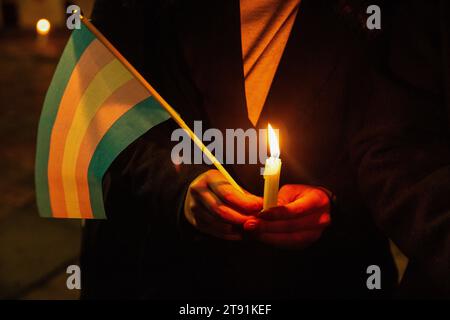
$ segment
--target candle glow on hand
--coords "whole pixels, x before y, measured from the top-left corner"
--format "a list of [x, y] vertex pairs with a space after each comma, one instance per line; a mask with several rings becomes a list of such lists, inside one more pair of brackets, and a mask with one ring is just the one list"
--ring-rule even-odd
[[264, 177], [265, 181], [264, 188], [264, 201], [263, 208], [264, 210], [268, 209], [277, 205], [277, 201], [279, 186], [279, 181], [281, 168], [280, 151], [278, 138], [275, 132], [270, 124], [268, 126], [268, 136], [270, 151], [271, 156], [266, 160], [264, 172]]

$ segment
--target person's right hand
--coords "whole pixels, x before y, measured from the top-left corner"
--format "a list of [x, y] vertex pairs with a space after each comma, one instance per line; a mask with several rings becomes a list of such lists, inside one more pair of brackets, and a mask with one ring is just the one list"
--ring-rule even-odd
[[184, 212], [186, 218], [194, 227], [203, 232], [216, 237], [227, 240], [242, 240], [242, 228], [235, 226], [241, 226], [249, 220], [256, 220], [254, 215], [262, 210], [263, 201], [261, 197], [258, 197], [249, 193], [242, 193], [231, 185], [218, 170], [209, 170], [196, 178], [190, 185], [185, 199]]

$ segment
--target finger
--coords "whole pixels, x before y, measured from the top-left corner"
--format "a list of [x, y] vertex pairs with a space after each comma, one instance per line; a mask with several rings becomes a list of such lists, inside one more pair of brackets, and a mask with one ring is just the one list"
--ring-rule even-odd
[[192, 192], [188, 192], [185, 200], [184, 209], [184, 215], [185, 217], [191, 225], [196, 226], [195, 216], [194, 215], [192, 211], [193, 208], [195, 207], [196, 203], [195, 199], [193, 197]]
[[329, 204], [329, 199], [327, 195], [322, 191], [318, 189], [313, 189], [304, 193], [298, 198], [294, 201], [285, 205], [288, 211], [292, 213], [296, 213], [300, 214], [303, 213], [314, 212], [318, 210], [328, 210]]
[[330, 217], [329, 213], [325, 212], [324, 213], [320, 213], [302, 216], [296, 219], [282, 220], [263, 220], [261, 219], [257, 220], [254, 230], [264, 233], [288, 233], [300, 231], [319, 229], [323, 229], [330, 224]]
[[223, 233], [236, 233], [237, 229], [237, 226], [223, 221], [219, 216], [211, 214], [203, 205], [196, 204], [192, 209], [193, 213], [194, 213], [195, 219], [198, 224], [202, 224], [206, 226], [208, 225], [212, 225], [214, 226]]
[[307, 247], [319, 239], [321, 235], [322, 231], [316, 230], [310, 230], [308, 231], [299, 232], [293, 233], [261, 233], [256, 237], [262, 242], [271, 245], [279, 247], [296, 248], [303, 248]]
[[254, 217], [241, 214], [232, 208], [223, 203], [212, 191], [207, 188], [191, 188], [192, 196], [198, 201], [211, 213], [215, 213], [220, 217], [227, 222], [235, 224], [242, 224], [249, 219]]
[[225, 223], [221, 221], [217, 218], [213, 216], [207, 211], [202, 208], [197, 207], [192, 209], [195, 215], [196, 227], [199, 230], [205, 233], [222, 239], [229, 240], [242, 240], [242, 235], [234, 229], [232, 225]]
[[280, 189], [278, 193], [278, 202], [280, 205], [284, 205], [294, 201], [300, 196], [305, 189], [310, 188], [310, 187], [304, 185], [286, 184], [288, 185], [283, 185]]
[[220, 172], [215, 170], [210, 172], [208, 176], [207, 183], [209, 187], [223, 202], [228, 204], [237, 209], [241, 212], [248, 213], [252, 213], [260, 211], [262, 209], [263, 201], [261, 197], [258, 197], [247, 192], [242, 193], [230, 184], [223, 176]]
[[329, 200], [327, 195], [322, 191], [318, 189], [313, 189], [309, 191], [304, 193], [298, 198], [294, 201], [289, 203], [282, 206], [274, 207], [266, 211], [261, 212], [257, 217], [268, 220], [287, 219], [293, 219], [297, 218], [301, 215], [306, 215], [313, 214], [318, 212], [329, 211]]

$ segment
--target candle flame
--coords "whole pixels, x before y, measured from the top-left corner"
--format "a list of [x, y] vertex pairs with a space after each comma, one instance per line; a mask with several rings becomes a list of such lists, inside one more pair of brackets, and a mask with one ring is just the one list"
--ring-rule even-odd
[[279, 158], [280, 154], [280, 151], [278, 138], [275, 132], [275, 131], [269, 123], [268, 126], [268, 135], [269, 145], [270, 149], [271, 157], [278, 158]]
[[38, 34], [42, 35], [46, 35], [49, 33], [51, 26], [50, 22], [46, 19], [40, 19], [36, 24], [36, 30]]

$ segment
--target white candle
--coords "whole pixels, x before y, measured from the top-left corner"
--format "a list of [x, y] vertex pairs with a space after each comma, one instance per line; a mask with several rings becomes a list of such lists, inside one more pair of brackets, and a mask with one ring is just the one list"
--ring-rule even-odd
[[264, 188], [264, 197], [263, 208], [264, 210], [268, 209], [277, 205], [277, 199], [279, 187], [279, 182], [281, 167], [281, 160], [279, 159], [280, 153], [278, 139], [273, 129], [269, 123], [268, 128], [268, 136], [270, 151], [271, 156], [266, 160], [264, 171], [264, 177], [265, 181]]

